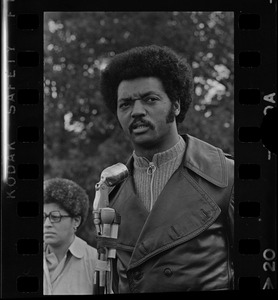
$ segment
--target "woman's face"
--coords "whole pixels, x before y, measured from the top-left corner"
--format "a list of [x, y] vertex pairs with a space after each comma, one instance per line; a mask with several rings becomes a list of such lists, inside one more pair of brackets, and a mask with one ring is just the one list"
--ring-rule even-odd
[[44, 204], [44, 213], [47, 215], [52, 212], [58, 212], [64, 217], [61, 217], [61, 221], [56, 223], [50, 221], [49, 217], [46, 218], [44, 224], [44, 242], [54, 247], [59, 247], [59, 246], [67, 244], [71, 242], [75, 232], [74, 228], [79, 226], [79, 224], [77, 219], [69, 216], [67, 212], [58, 205], [54, 203]]

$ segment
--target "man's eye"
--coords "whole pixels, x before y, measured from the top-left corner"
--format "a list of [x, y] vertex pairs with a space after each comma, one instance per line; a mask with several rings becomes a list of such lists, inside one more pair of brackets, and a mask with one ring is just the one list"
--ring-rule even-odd
[[127, 102], [123, 102], [125, 103], [121, 103], [119, 106], [119, 108], [125, 108], [129, 106], [130, 104]]
[[152, 97], [154, 96], [145, 98], [145, 101], [148, 102], [154, 102], [158, 100], [158, 98], [156, 97]]

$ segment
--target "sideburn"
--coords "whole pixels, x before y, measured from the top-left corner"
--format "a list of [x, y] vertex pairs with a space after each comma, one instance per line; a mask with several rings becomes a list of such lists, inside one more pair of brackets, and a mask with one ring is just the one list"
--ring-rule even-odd
[[175, 107], [174, 103], [171, 103], [171, 106], [168, 114], [166, 118], [166, 123], [170, 123], [174, 122], [176, 116], [175, 115]]

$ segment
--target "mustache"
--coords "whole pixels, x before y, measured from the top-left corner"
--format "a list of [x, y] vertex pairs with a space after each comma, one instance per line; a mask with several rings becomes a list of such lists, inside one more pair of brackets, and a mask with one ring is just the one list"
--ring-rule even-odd
[[150, 128], [150, 129], [154, 129], [154, 125], [150, 122], [140, 117], [138, 117], [133, 120], [133, 121], [129, 126], [129, 132], [131, 133], [133, 129], [139, 126], [146, 126]]

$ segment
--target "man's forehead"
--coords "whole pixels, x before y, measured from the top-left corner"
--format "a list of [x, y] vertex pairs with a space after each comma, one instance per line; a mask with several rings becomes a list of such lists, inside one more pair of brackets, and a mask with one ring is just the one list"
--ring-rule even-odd
[[139, 95], [148, 93], [152, 92], [157, 93], [164, 92], [164, 90], [161, 82], [159, 78], [153, 77], [141, 77], [135, 79], [125, 80], [121, 81], [121, 82], [118, 87], [118, 99], [121, 98], [125, 98], [133, 96], [139, 96]]

